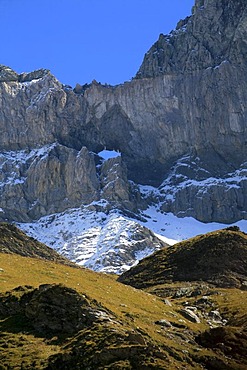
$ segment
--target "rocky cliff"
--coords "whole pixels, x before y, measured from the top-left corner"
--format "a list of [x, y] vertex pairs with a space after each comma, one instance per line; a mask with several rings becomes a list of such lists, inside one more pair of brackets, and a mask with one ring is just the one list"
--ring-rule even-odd
[[[247, 3], [243, 0], [197, 0], [190, 16], [178, 23], [177, 28], [168, 35], [161, 35], [145, 56], [139, 71], [133, 80], [117, 86], [103, 85], [95, 81], [88, 85], [72, 87], [62, 85], [47, 69], [19, 75], [8, 67], [0, 66], [0, 166], [1, 170], [0, 203], [2, 219], [28, 221], [47, 215], [106, 199], [112, 208], [119, 208], [125, 211], [135, 213], [151, 204], [156, 203], [162, 212], [172, 212], [179, 216], [191, 216], [203, 222], [215, 221], [228, 223], [247, 218], [246, 190], [247, 134], [246, 126], [247, 116]], [[103, 149], [119, 151], [121, 158], [104, 161], [99, 154]], [[136, 184], [152, 185], [156, 187], [147, 197]]]
[[176, 29], [168, 35], [161, 34], [158, 40], [145, 55], [144, 60], [137, 74], [137, 78], [141, 78], [159, 76], [165, 74], [172, 74], [191, 73], [201, 71], [208, 68], [214, 68], [227, 61], [233, 65], [245, 68], [246, 64], [247, 39], [246, 18], [247, 9], [245, 0], [230, 1], [226, 0], [196, 0], [192, 11], [192, 15], [178, 22]]

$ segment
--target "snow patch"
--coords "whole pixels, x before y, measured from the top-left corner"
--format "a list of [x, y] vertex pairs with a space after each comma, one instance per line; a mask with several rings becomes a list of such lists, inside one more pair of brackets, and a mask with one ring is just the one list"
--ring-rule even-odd
[[[19, 223], [16, 225], [29, 235], [55, 249], [60, 253], [80, 265], [99, 271], [111, 273], [121, 273], [128, 269], [136, 263], [136, 259], [134, 253], [137, 244], [141, 240], [136, 240], [133, 236], [140, 231], [141, 226], [136, 220], [128, 218], [122, 215], [116, 209], [107, 214], [103, 211], [92, 211], [90, 206], [77, 209], [72, 209], [65, 212], [44, 217], [35, 222], [29, 223]], [[156, 248], [152, 246], [143, 251], [142, 255], [145, 256], [153, 252]], [[102, 206], [102, 202], [98, 202], [98, 207]]]
[[[168, 244], [172, 245], [179, 241], [201, 234], [231, 226], [230, 224], [210, 223], [206, 224], [189, 217], [179, 218], [170, 213], [162, 213], [159, 209], [159, 205], [151, 206], [141, 214], [142, 222], [132, 218], [124, 216], [117, 210], [113, 210], [108, 213], [104, 210], [107, 205], [105, 201], [100, 201], [81, 208], [67, 210], [66, 212], [46, 216], [35, 222], [29, 223], [22, 223], [16, 224], [26, 233], [58, 251], [60, 253], [78, 264], [97, 271], [120, 274], [138, 263], [138, 261], [154, 252], [160, 246], [155, 247], [147, 246], [139, 248], [137, 243], [141, 241], [133, 237], [141, 226], [148, 228], [153, 231], [158, 238]], [[240, 227], [242, 231], [247, 232], [247, 220], [243, 220], [233, 224]], [[98, 206], [98, 211], [92, 211], [92, 205]]]
[[146, 222], [139, 222], [143, 225], [150, 229], [156, 234], [166, 238], [164, 241], [168, 242], [170, 245], [175, 243], [195, 236], [201, 234], [217, 230], [231, 226], [238, 226], [242, 231], [247, 232], [247, 220], [243, 220], [236, 222], [232, 224], [225, 224], [213, 222], [211, 223], [203, 223], [191, 217], [180, 218], [176, 216], [171, 213], [163, 213], [159, 210], [159, 206], [151, 206], [141, 215], [146, 218]]

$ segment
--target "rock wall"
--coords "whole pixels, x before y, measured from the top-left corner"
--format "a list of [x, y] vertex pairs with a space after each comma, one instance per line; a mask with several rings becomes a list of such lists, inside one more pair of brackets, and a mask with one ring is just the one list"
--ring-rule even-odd
[[137, 187], [128, 181], [126, 166], [120, 157], [104, 160], [84, 147], [79, 151], [56, 143], [38, 149], [7, 152], [0, 154], [0, 220], [30, 221], [52, 213], [62, 212], [69, 208], [79, 207], [101, 199], [107, 200], [112, 207], [123, 209], [127, 211], [136, 212], [138, 207], [142, 205]]
[[136, 78], [152, 78], [159, 75], [168, 74], [192, 73], [203, 70], [209, 67], [216, 67], [226, 60], [233, 64], [245, 68], [246, 64], [247, 38], [247, 5], [245, 0], [238, 0], [234, 1], [228, 0], [196, 0], [195, 5], [192, 9], [192, 15], [178, 22], [176, 29], [168, 35], [161, 34], [158, 40], [145, 55], [144, 60], [137, 74]]
[[[41, 204], [32, 207], [40, 211], [30, 211], [30, 217], [59, 210], [94, 198], [100, 186], [90, 155], [86, 159], [85, 148], [98, 154], [103, 148], [118, 150], [122, 153], [122, 160], [126, 169], [121, 180], [114, 182], [119, 191], [104, 189], [106, 196], [127, 203], [129, 208], [131, 196], [127, 179], [143, 184], [160, 185], [169, 173], [171, 167], [179, 158], [189, 154], [199, 158], [206, 168], [209, 176], [223, 177], [237, 169], [247, 161], [247, 67], [246, 63], [247, 47], [247, 5], [244, 0], [231, 1], [197, 0], [191, 16], [178, 23], [177, 29], [167, 36], [161, 35], [146, 55], [139, 71], [133, 80], [117, 86], [102, 85], [94, 81], [89, 85], [81, 86], [77, 85], [75, 89], [62, 85], [47, 69], [19, 75], [7, 67], [0, 66], [0, 151], [6, 151], [38, 148], [56, 142], [65, 148], [54, 154], [50, 154], [41, 164], [37, 158], [28, 171], [24, 189], [20, 182], [14, 184], [20, 211], [25, 208], [27, 214], [38, 198]], [[242, 209], [234, 213], [233, 219], [238, 219], [246, 209], [239, 200], [243, 195], [229, 197], [226, 209]], [[12, 209], [14, 192], [5, 184], [4, 194], [0, 206], [5, 209]], [[186, 210], [194, 206], [196, 218], [198, 213], [190, 198], [182, 196], [183, 202], [187, 203]], [[215, 214], [206, 212], [205, 220], [214, 220]], [[91, 190], [90, 196], [86, 195], [82, 188]], [[183, 205], [178, 200], [175, 212]], [[11, 178], [11, 173], [0, 175]], [[209, 202], [205, 197], [204, 204]]]

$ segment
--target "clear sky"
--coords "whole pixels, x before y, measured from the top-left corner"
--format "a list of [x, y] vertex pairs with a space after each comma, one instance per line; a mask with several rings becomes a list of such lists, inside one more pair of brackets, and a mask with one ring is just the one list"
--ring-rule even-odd
[[71, 85], [89, 83], [94, 79], [102, 83], [108, 83], [114, 85], [129, 80], [136, 74], [147, 51], [158, 38], [160, 33], [166, 34], [176, 27], [177, 22], [191, 13], [191, 9], [194, 4], [194, 0], [0, 0], [0, 32], [1, 36], [0, 51], [0, 64], [8, 65], [19, 73], [26, 72], [41, 68], [48, 68], [62, 83]]

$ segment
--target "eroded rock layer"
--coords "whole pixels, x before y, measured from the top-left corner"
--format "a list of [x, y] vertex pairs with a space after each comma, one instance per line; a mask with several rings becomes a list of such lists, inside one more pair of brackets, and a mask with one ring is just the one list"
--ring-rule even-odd
[[[82, 86], [78, 85], [74, 89], [63, 85], [46, 69], [19, 75], [8, 67], [0, 66], [0, 115], [1, 185], [1, 196], [0, 207], [6, 212], [3, 218], [25, 220], [89, 203], [103, 197], [133, 211], [141, 205], [136, 203], [139, 198], [128, 181], [133, 179], [136, 183], [160, 186], [171, 174], [171, 167], [186, 156], [191, 180], [198, 179], [198, 168], [193, 170], [193, 162], [197, 160], [204, 171], [202, 178], [225, 179], [237, 171], [242, 172], [233, 189], [228, 192], [228, 185], [208, 186], [203, 194], [187, 183], [186, 190], [174, 192], [174, 200], [163, 199], [163, 210], [184, 216], [192, 216], [206, 222], [212, 221], [233, 222], [246, 217], [246, 176], [243, 172], [246, 168], [247, 154], [246, 144], [247, 138], [246, 122], [247, 118], [247, 68], [246, 64], [247, 46], [247, 6], [245, 0], [231, 1], [197, 0], [190, 16], [179, 22], [177, 28], [167, 36], [161, 35], [145, 56], [142, 66], [133, 81], [116, 86], [102, 85], [94, 81], [89, 85]], [[48, 155], [28, 159], [13, 166], [13, 161], [6, 160], [6, 155], [13, 157], [13, 151], [29, 151], [49, 145], [53, 146]], [[121, 165], [110, 163], [101, 167], [101, 175], [98, 170], [98, 159], [90, 152], [98, 153], [105, 148], [121, 152]], [[226, 201], [222, 207], [223, 197]], [[222, 196], [227, 191], [227, 197]]]

